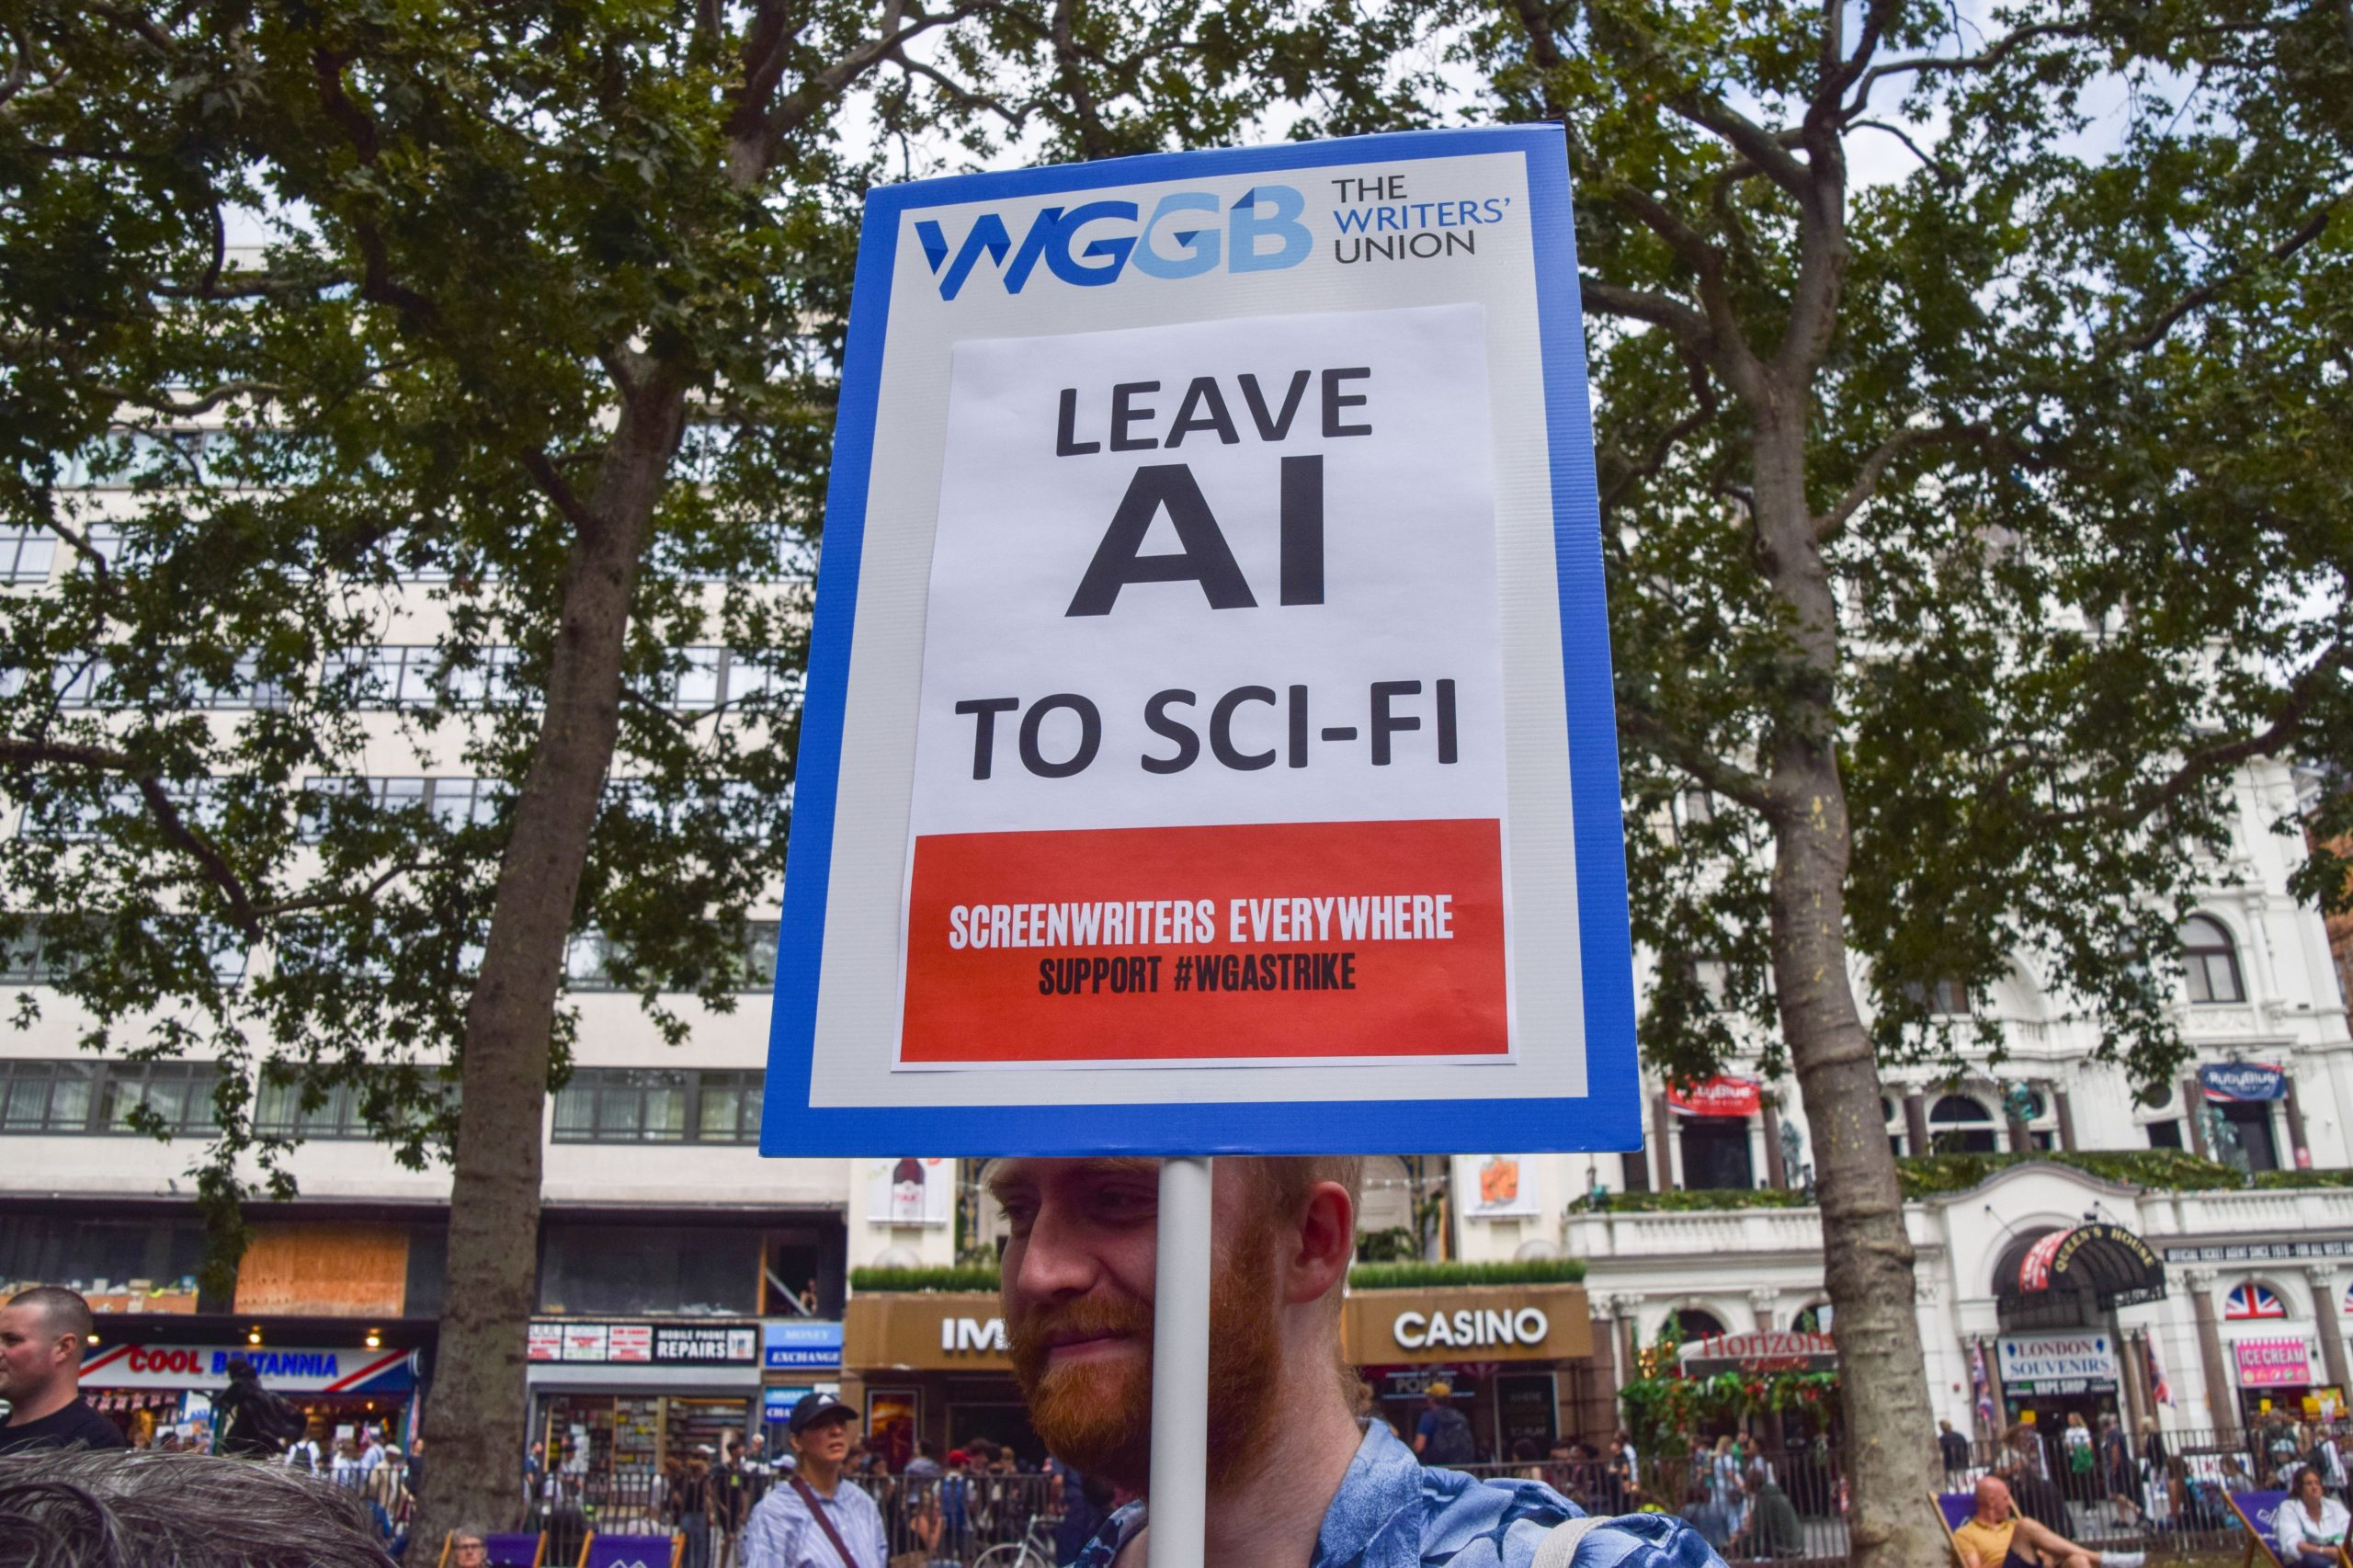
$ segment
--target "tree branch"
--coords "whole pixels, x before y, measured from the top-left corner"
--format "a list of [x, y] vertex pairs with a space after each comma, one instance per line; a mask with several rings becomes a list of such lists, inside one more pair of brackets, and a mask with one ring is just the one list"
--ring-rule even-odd
[[1586, 308], [1597, 313], [1643, 321], [1670, 331], [1680, 340], [1698, 347], [1706, 344], [1711, 335], [1710, 323], [1693, 308], [1669, 296], [1613, 284], [1580, 275], [1581, 296]]
[[1888, 75], [1935, 71], [1961, 72], [1984, 69], [1997, 63], [2022, 45], [2037, 37], [2077, 35], [2083, 30], [2079, 24], [2069, 22], [2028, 24], [2014, 30], [1991, 47], [1973, 55], [1950, 57], [1930, 56], [1896, 61], [1870, 69], [1861, 79], [1855, 97], [1839, 116], [1843, 123], [1862, 113], [1867, 108], [1876, 82]]
[[328, 274], [312, 281], [231, 272], [207, 285], [176, 284], [153, 278], [146, 285], [149, 291], [164, 298], [178, 300], [225, 301], [311, 295], [334, 287], [347, 285], [355, 281], [346, 274]]
[[1115, 150], [1094, 97], [1086, 82], [1081, 56], [1074, 40], [1075, 0], [1054, 0], [1051, 27], [1051, 40], [1060, 78], [1077, 119], [1081, 150], [1091, 159], [1109, 157]]
[[[2241, 265], [2184, 293], [2140, 331], [2124, 335], [2095, 350], [2091, 362], [2097, 364], [2154, 347], [2182, 320], [2218, 297], [2227, 288], [2253, 272], [2253, 265]], [[2265, 259], [2274, 263], [2286, 260], [2322, 235], [2337, 208], [2346, 200], [2347, 193], [2340, 190], [2316, 207], [2302, 225], [2263, 253]]]
[[1771, 818], [1778, 812], [1778, 800], [1769, 780], [1722, 758], [1666, 726], [1664, 722], [1620, 699], [1617, 709], [1620, 731], [1652, 754], [1677, 766], [1714, 792]]
[[231, 920], [249, 940], [258, 943], [265, 939], [260, 919], [245, 886], [215, 845], [188, 823], [160, 778], [123, 751], [89, 744], [0, 737], [0, 767], [76, 767], [121, 776], [135, 786], [165, 836], [194, 860], [228, 905]]
[[853, 49], [825, 69], [812, 75], [768, 113], [762, 123], [763, 169], [771, 165], [784, 139], [801, 129], [851, 84], [881, 61], [892, 57], [912, 40], [938, 27], [949, 26], [995, 6], [997, 0], [970, 0], [949, 11], [937, 14], [916, 9], [906, 25], [891, 29], [887, 21], [884, 32]]
[[1968, 439], [1989, 439], [1994, 434], [1990, 426], [1980, 423], [1907, 427], [1895, 432], [1865, 459], [1855, 481], [1830, 511], [1813, 519], [1815, 539], [1825, 541], [1836, 535], [1875, 493], [1889, 466], [1906, 452], [1922, 446]]
[[2183, 797], [2211, 776], [2254, 759], [2276, 755], [2296, 742], [2302, 722], [2332, 677], [2346, 668], [2348, 652], [2342, 642], [2332, 643], [2309, 669], [2290, 685], [2275, 721], [2262, 732], [2233, 741], [2222, 742], [2188, 753], [2180, 767], [2168, 778], [2132, 800], [2114, 801], [2073, 811], [2040, 814], [2035, 820], [2047, 827], [2092, 824], [2131, 827]]
[[1645, 460], [1638, 464], [1628, 461], [1625, 470], [1600, 493], [1599, 509], [1605, 517], [1614, 509], [1619, 500], [1635, 486], [1656, 475], [1680, 443], [1716, 415], [1721, 406], [1703, 363], [1694, 358], [1689, 364], [1691, 388], [1697, 406], [1691, 414], [1672, 425], [1655, 439]]
[[1876, 130], [1893, 136], [1925, 165], [1937, 174], [1941, 184], [1949, 187], [1959, 184], [1961, 177], [1958, 169], [1934, 157], [1920, 147], [1908, 133], [1897, 126], [1874, 119], [1851, 119], [1846, 122], [1848, 128]]
[[232, 380], [210, 388], [186, 402], [100, 383], [94, 389], [120, 403], [146, 409], [170, 416], [186, 417], [205, 414], [227, 400], [239, 397], [252, 397], [262, 403], [284, 395], [285, 389], [278, 383], [249, 380]]
[[603, 522], [565, 480], [543, 449], [532, 449], [518, 454], [518, 460], [527, 473], [584, 539], [593, 537], [603, 530]]
[[[360, 287], [361, 297], [392, 306], [422, 326], [431, 326], [438, 315], [430, 299], [392, 278], [387, 247], [373, 223], [361, 215], [346, 213], [337, 215], [350, 224], [363, 260], [364, 273]], [[347, 95], [341, 74], [347, 58], [322, 47], [313, 50], [313, 62], [322, 106], [330, 119], [342, 129], [362, 163], [373, 168], [379, 160], [380, 137], [374, 122]]]

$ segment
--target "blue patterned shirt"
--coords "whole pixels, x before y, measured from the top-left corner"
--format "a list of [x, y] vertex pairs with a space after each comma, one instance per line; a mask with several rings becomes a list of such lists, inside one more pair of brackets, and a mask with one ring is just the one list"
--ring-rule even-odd
[[[1310, 1568], [1529, 1568], [1540, 1543], [1554, 1526], [1582, 1512], [1542, 1483], [1518, 1479], [1482, 1479], [1442, 1468], [1426, 1467], [1382, 1421], [1369, 1422], [1364, 1437], [1323, 1521]], [[1668, 1515], [1637, 1514], [1610, 1518], [1589, 1530], [1577, 1544], [1572, 1568], [1722, 1568], [1722, 1559], [1685, 1520]], [[1144, 1528], [1145, 1505], [1137, 1501], [1116, 1512], [1080, 1553], [1074, 1568], [1108, 1568], [1121, 1548]]]

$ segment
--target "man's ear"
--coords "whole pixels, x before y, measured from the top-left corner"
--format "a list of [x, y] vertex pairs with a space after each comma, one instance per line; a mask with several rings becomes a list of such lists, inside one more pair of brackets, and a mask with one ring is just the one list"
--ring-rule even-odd
[[1353, 1258], [1356, 1242], [1354, 1202], [1346, 1187], [1335, 1182], [1320, 1182], [1311, 1187], [1295, 1234], [1296, 1246], [1286, 1262], [1285, 1303], [1297, 1305], [1318, 1299], [1340, 1289]]

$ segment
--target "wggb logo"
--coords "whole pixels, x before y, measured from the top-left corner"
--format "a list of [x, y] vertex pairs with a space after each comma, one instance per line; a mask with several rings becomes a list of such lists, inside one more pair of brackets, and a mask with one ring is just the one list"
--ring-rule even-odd
[[1113, 284], [1130, 266], [1146, 276], [1171, 280], [1200, 275], [1222, 266], [1230, 272], [1272, 271], [1300, 265], [1313, 246], [1312, 234], [1300, 219], [1306, 202], [1301, 191], [1288, 186], [1260, 185], [1244, 193], [1221, 213], [1220, 198], [1209, 192], [1182, 192], [1163, 196], [1139, 229], [1139, 204], [1123, 200], [1100, 200], [1072, 208], [1048, 207], [1038, 211], [1017, 248], [1002, 216], [985, 212], [974, 222], [959, 246], [951, 246], [938, 220], [918, 220], [914, 228], [944, 301], [955, 300], [984, 256], [997, 267], [1006, 293], [1019, 295], [1042, 258], [1052, 276], [1074, 286], [1097, 287]]

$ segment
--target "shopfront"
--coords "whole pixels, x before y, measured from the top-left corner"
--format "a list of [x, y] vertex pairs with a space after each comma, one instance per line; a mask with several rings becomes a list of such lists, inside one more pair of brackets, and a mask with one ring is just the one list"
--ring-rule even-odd
[[2230, 1346], [2242, 1419], [2252, 1426], [2275, 1410], [2302, 1416], [2307, 1399], [2318, 1400], [2325, 1392], [2332, 1404], [2339, 1402], [2339, 1391], [2323, 1387], [2326, 1378], [2316, 1371], [2312, 1347], [2305, 1338], [2275, 1334], [2253, 1335], [2234, 1339]]
[[386, 1429], [396, 1442], [404, 1437], [418, 1384], [424, 1352], [415, 1346], [374, 1345], [290, 1345], [266, 1339], [261, 1345], [228, 1337], [132, 1342], [114, 1339], [106, 1324], [82, 1361], [81, 1386], [93, 1406], [114, 1420], [136, 1441], [165, 1429], [176, 1431], [184, 1442], [208, 1447], [212, 1437], [213, 1399], [227, 1384], [230, 1361], [241, 1356], [254, 1368], [263, 1386], [283, 1396], [312, 1417], [312, 1436], [325, 1443], [363, 1425]]
[[568, 1319], [534, 1319], [528, 1335], [529, 1382], [533, 1398], [532, 1436], [544, 1444], [551, 1470], [574, 1476], [651, 1476], [668, 1460], [683, 1460], [705, 1449], [716, 1460], [729, 1437], [756, 1429], [762, 1416], [762, 1324], [756, 1321], [627, 1322]]
[[914, 1456], [916, 1442], [928, 1438], [945, 1452], [983, 1437], [1011, 1449], [1028, 1462], [1041, 1462], [1045, 1449], [1032, 1428], [1006, 1350], [1000, 1300], [995, 1293], [871, 1292], [851, 1300], [845, 1314], [843, 1398], [859, 1410], [865, 1423], [866, 1441], [898, 1471]]
[[1449, 1401], [1465, 1415], [1483, 1458], [1506, 1460], [1524, 1441], [1543, 1454], [1563, 1436], [1576, 1436], [1575, 1410], [1587, 1396], [1586, 1383], [1595, 1378], [1592, 1327], [1586, 1292], [1580, 1286], [1547, 1284], [1512, 1287], [1361, 1290], [1348, 1296], [1343, 1310], [1343, 1351], [1372, 1387], [1378, 1413], [1410, 1442], [1431, 1386], [1444, 1382]]
[[2040, 1433], [2064, 1432], [2071, 1415], [2082, 1415], [2085, 1426], [2097, 1432], [2101, 1416], [2122, 1415], [2122, 1375], [2116, 1340], [2104, 1330], [2033, 1332], [2005, 1335], [1996, 1341], [1996, 1363], [2005, 1403], [2006, 1422], [2029, 1421]]
[[786, 1426], [794, 1404], [807, 1394], [819, 1392], [841, 1395], [844, 1326], [839, 1321], [806, 1319], [769, 1320], [762, 1325], [761, 1419], [771, 1452], [788, 1452]]

